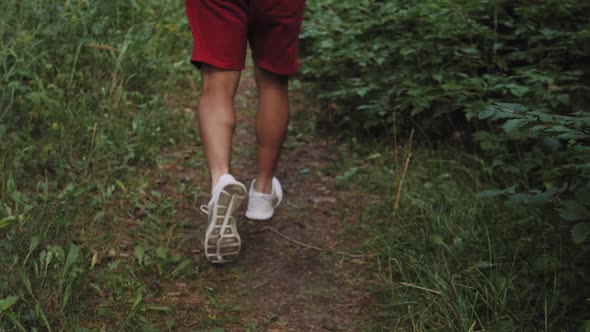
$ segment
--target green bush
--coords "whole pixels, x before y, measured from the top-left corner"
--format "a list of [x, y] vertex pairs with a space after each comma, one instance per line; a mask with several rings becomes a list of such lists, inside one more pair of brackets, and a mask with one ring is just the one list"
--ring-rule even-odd
[[[302, 39], [303, 67], [302, 74], [325, 107], [330, 125], [348, 129], [356, 136], [369, 137], [379, 135], [387, 143], [392, 135], [396, 140], [415, 128], [421, 142], [434, 146], [453, 145], [472, 151], [479, 163], [478, 175], [490, 188], [479, 193], [478, 202], [493, 196], [504, 196], [514, 218], [510, 227], [510, 215], [502, 214], [503, 226], [521, 235], [531, 232], [521, 241], [538, 241], [537, 248], [514, 252], [514, 258], [530, 263], [517, 273], [526, 277], [515, 279], [513, 296], [522, 296], [519, 300], [508, 298], [501, 309], [488, 302], [480, 307], [468, 303], [469, 312], [462, 317], [478, 316], [478, 324], [495, 328], [503, 313], [514, 318], [509, 320], [524, 329], [528, 324], [541, 329], [544, 323], [556, 328], [563, 324], [574, 327], [584, 321], [590, 295], [590, 262], [587, 257], [590, 246], [590, 114], [587, 110], [590, 105], [590, 30], [590, 2], [581, 0], [551, 1], [499, 1], [481, 0], [441, 1], [374, 0], [352, 1], [321, 0], [309, 3]], [[488, 240], [488, 246], [508, 246], [519, 238], [500, 231], [494, 232], [501, 238]], [[402, 241], [399, 236], [387, 233], [381, 245], [394, 251], [400, 249], [396, 241]], [[418, 251], [399, 258], [388, 257], [390, 263], [406, 265], [423, 252]], [[404, 273], [412, 282], [424, 277], [418, 263]], [[429, 234], [428, 226], [411, 224], [410, 231], [400, 231], [401, 237], [419, 232]], [[540, 308], [538, 294], [545, 294], [553, 309]], [[504, 258], [514, 247], [494, 247]], [[465, 320], [452, 328], [469, 329]], [[483, 216], [482, 222], [496, 222]], [[522, 213], [531, 215], [523, 222]], [[511, 278], [510, 272], [501, 277]]]
[[[549, 114], [543, 111], [529, 110], [519, 104], [496, 104], [477, 115], [481, 119], [487, 119], [504, 122], [501, 126], [504, 132], [496, 135], [483, 131], [477, 132], [476, 136], [480, 141], [483, 150], [493, 158], [492, 163], [482, 168], [490, 175], [495, 175], [498, 182], [510, 187], [503, 189], [489, 189], [480, 194], [485, 197], [500, 195], [506, 195], [510, 197], [506, 204], [514, 206], [527, 206], [543, 210], [548, 218], [559, 219], [569, 222], [579, 222], [572, 230], [572, 239], [577, 244], [585, 243], [590, 234], [590, 193], [590, 132], [590, 113], [578, 112], [568, 115]], [[511, 145], [505, 144], [512, 142], [528, 142], [526, 150], [516, 144]], [[518, 155], [518, 163], [514, 163], [514, 154]], [[508, 150], [509, 146], [516, 147], [517, 151]], [[555, 218], [554, 212], [558, 212], [559, 218]], [[524, 175], [519, 181], [515, 179]]]
[[429, 138], [445, 137], [450, 133], [461, 136], [486, 124], [467, 122], [465, 115], [477, 113], [487, 104], [496, 101], [517, 102], [539, 110], [550, 111], [559, 110], [560, 114], [586, 107], [589, 102], [590, 91], [587, 83], [590, 77], [585, 60], [590, 54], [590, 19], [584, 13], [590, 10], [590, 2], [578, 0], [558, 1], [500, 1], [478, 0], [448, 1], [345, 1], [323, 0], [309, 3], [304, 27], [302, 49], [304, 56], [303, 76], [316, 84], [320, 99], [331, 106], [333, 120], [360, 133], [368, 129], [396, 127], [401, 128], [416, 127]]

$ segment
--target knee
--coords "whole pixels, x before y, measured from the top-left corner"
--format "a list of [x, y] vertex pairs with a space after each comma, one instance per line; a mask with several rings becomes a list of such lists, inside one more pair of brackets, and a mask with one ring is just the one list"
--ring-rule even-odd
[[225, 71], [217, 69], [208, 65], [203, 65], [201, 72], [201, 98], [218, 100], [218, 101], [223, 102], [232, 101], [235, 96], [240, 75], [240, 71]]
[[259, 71], [261, 72], [257, 73], [256, 80], [257, 87], [260, 93], [263, 93], [269, 91], [279, 91], [287, 94], [288, 86], [288, 77], [274, 74], [269, 72], [265, 72]]
[[229, 107], [233, 107], [234, 98], [232, 94], [222, 89], [207, 88], [203, 88], [201, 93], [200, 102], [201, 107], [210, 108], [217, 108], [221, 107], [225, 108]]

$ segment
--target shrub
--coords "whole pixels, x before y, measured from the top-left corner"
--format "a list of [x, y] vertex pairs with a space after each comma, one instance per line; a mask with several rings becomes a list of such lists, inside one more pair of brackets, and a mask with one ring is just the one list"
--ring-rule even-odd
[[[552, 312], [554, 322], [582, 322], [590, 290], [589, 262], [588, 257], [590, 230], [590, 116], [587, 110], [590, 103], [590, 71], [586, 61], [590, 56], [590, 18], [585, 13], [590, 11], [590, 2], [580, 0], [550, 1], [429, 0], [420, 2], [404, 0], [382, 1], [371, 0], [351, 1], [322, 0], [308, 3], [307, 19], [304, 25], [302, 49], [304, 57], [302, 74], [325, 107], [330, 125], [348, 129], [356, 136], [380, 136], [383, 141], [390, 139], [383, 132], [397, 136], [415, 128], [424, 142], [469, 146], [476, 155], [488, 186], [497, 188], [482, 191], [480, 197], [505, 196], [507, 205], [514, 209], [515, 227], [531, 230], [530, 238], [538, 240], [539, 251], [531, 250], [533, 257], [522, 258], [535, 263], [525, 269], [534, 277], [540, 271], [548, 276], [524, 280], [527, 298], [522, 299], [523, 306], [538, 302], [537, 291], [554, 287], [553, 295], [564, 308], [583, 308], [569, 312]], [[535, 216], [523, 222], [515, 217], [524, 212]], [[544, 227], [529, 225], [541, 219]], [[532, 321], [544, 315], [531, 313]], [[504, 235], [506, 241], [513, 241], [512, 236]]]
[[584, 13], [590, 10], [590, 3], [579, 0], [555, 1], [497, 1], [481, 0], [445, 1], [345, 1], [323, 0], [308, 3], [307, 19], [304, 25], [302, 49], [304, 56], [303, 77], [317, 85], [318, 96], [328, 106], [335, 123], [352, 129], [357, 133], [381, 127], [403, 129], [413, 126], [430, 139], [444, 137], [451, 132], [460, 137], [486, 124], [466, 120], [465, 115], [476, 113], [485, 105], [495, 101], [517, 102], [539, 110], [562, 114], [587, 107], [590, 91], [587, 83], [590, 77], [585, 59], [590, 55], [590, 20]]

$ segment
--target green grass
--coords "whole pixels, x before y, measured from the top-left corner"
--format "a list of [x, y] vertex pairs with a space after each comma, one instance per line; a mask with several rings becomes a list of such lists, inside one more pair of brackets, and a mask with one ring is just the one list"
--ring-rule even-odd
[[374, 330], [496, 331], [566, 330], [580, 324], [588, 301], [575, 293], [575, 270], [565, 265], [567, 252], [559, 243], [569, 240], [569, 232], [554, 228], [539, 215], [528, 215], [525, 209], [506, 207], [499, 198], [481, 198], [478, 193], [493, 183], [483, 175], [478, 157], [448, 148], [438, 151], [415, 147], [401, 193], [399, 207], [394, 216], [394, 203], [407, 151], [400, 149], [396, 152], [386, 149], [368, 151], [365, 146], [352, 145], [353, 154], [344, 149], [345, 158], [338, 171], [341, 186], [355, 188], [365, 193], [365, 211], [358, 220], [348, 220], [346, 226], [348, 233], [357, 237], [361, 233], [366, 240], [363, 246], [368, 253], [375, 255], [374, 267], [379, 279], [370, 290], [377, 298], [377, 309], [372, 317]]
[[[149, 299], [155, 292], [149, 281], [155, 276], [162, 280], [193, 277], [198, 274], [198, 265], [182, 247], [182, 242], [172, 231], [189, 225], [186, 218], [177, 214], [173, 200], [160, 193], [154, 168], [166, 146], [193, 144], [198, 141], [187, 116], [173, 110], [175, 96], [165, 94], [178, 86], [188, 89], [188, 83], [195, 73], [188, 63], [190, 32], [187, 26], [182, 4], [154, 1], [126, 2], [8, 0], [0, 4], [0, 125], [0, 286], [0, 330], [71, 330], [106, 326], [118, 329], [145, 331], [173, 326], [173, 322], [158, 322], [158, 314], [172, 309], [152, 304]], [[199, 195], [198, 189], [186, 183], [183, 194], [189, 199]], [[138, 225], [120, 227], [129, 220], [138, 221]]]
[[[157, 301], [167, 285], [200, 278], [201, 269], [186, 236], [190, 221], [183, 204], [193, 204], [201, 195], [201, 187], [182, 178], [166, 179], [171, 174], [157, 167], [169, 164], [194, 169], [203, 166], [198, 151], [180, 161], [163, 153], [170, 146], [184, 147], [199, 144], [189, 116], [173, 108], [185, 105], [170, 91], [189, 90], [195, 72], [188, 63], [190, 35], [181, 3], [154, 1], [73, 1], [9, 0], [0, 2], [0, 156], [0, 331], [122, 330], [143, 331], [179, 329], [175, 307]], [[339, 188], [361, 189], [363, 212], [358, 220], [345, 219], [346, 230], [367, 239], [361, 246], [373, 257], [377, 281], [369, 287], [376, 300], [372, 330], [492, 330], [570, 330], [588, 318], [588, 302], [575, 280], [586, 276], [572, 258], [569, 231], [517, 207], [507, 208], [499, 198], [483, 198], [477, 194], [494, 183], [483, 173], [479, 158], [456, 151], [415, 148], [394, 218], [394, 201], [403, 168], [404, 150], [371, 150], [357, 143], [341, 146], [343, 160], [325, 173], [337, 176]], [[194, 323], [200, 327], [216, 327], [240, 321], [240, 310], [222, 291], [199, 287], [191, 290], [208, 302], [210, 312], [195, 312]], [[292, 136], [316, 131], [316, 125], [306, 113], [297, 113], [290, 129]], [[248, 330], [263, 328], [277, 317], [247, 325]], [[296, 138], [287, 149], [298, 146]]]

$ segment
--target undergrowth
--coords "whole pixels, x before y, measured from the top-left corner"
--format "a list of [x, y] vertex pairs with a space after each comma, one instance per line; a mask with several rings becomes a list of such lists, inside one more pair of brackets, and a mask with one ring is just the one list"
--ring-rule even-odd
[[[363, 234], [365, 251], [375, 255], [373, 263], [380, 279], [370, 288], [378, 303], [371, 320], [373, 330], [502, 331], [572, 331], [587, 325], [589, 306], [583, 267], [575, 247], [564, 245], [572, 240], [568, 227], [557, 227], [537, 211], [508, 207], [500, 197], [484, 197], [478, 194], [492, 182], [481, 169], [479, 157], [451, 148], [435, 151], [422, 147], [414, 147], [408, 160], [409, 148], [368, 150], [353, 143], [351, 149], [357, 156], [344, 151], [345, 159], [340, 167], [340, 186], [355, 188], [368, 196], [369, 205], [363, 207], [363, 214], [358, 220], [349, 222], [345, 227], [350, 234]], [[407, 160], [411, 161], [405, 175], [403, 170]]]
[[[571, 330], [588, 328], [589, 261], [588, 144], [587, 88], [588, 18], [582, 14], [588, 3], [576, 0], [539, 2], [427, 1], [418, 6], [408, 1], [309, 1], [310, 16], [304, 32], [304, 80], [313, 80], [333, 122], [350, 128], [353, 134], [373, 134], [385, 127], [395, 135], [417, 124], [423, 139], [474, 143], [478, 156], [449, 147], [436, 151], [423, 146], [415, 148], [406, 174], [406, 153], [383, 137], [379, 143], [390, 147], [367, 154], [364, 146], [355, 158], [342, 161], [339, 185], [360, 187], [371, 198], [360, 219], [345, 226], [351, 231], [365, 233], [368, 239], [364, 245], [374, 261], [380, 280], [371, 290], [377, 300], [372, 329], [379, 330]], [[180, 204], [197, 200], [200, 188], [182, 179], [176, 188], [166, 188], [158, 166], [168, 163], [162, 153], [167, 147], [199, 144], [188, 115], [173, 110], [175, 96], [166, 93], [187, 82], [194, 69], [187, 64], [189, 32], [180, 3], [154, 1], [73, 1], [7, 0], [0, 4], [0, 187], [0, 330], [90, 330], [107, 329], [147, 331], [175, 328], [174, 308], [153, 301], [166, 283], [199, 276], [199, 264], [177, 231], [189, 226], [189, 218], [178, 213]], [[194, 318], [204, 326], [230, 323], [238, 310], [218, 302], [213, 291], [204, 291], [221, 315]], [[508, 114], [486, 104], [499, 101], [518, 102], [528, 105], [499, 104]], [[196, 157], [183, 158], [187, 168], [203, 167]], [[293, 131], [314, 132], [315, 123], [302, 127], [292, 126]], [[501, 195], [533, 204], [506, 204]], [[540, 209], [537, 198], [550, 208]]]
[[[398, 326], [420, 330], [576, 330], [589, 326], [590, 266], [590, 121], [588, 91], [590, 72], [587, 62], [590, 20], [584, 14], [588, 1], [492, 1], [488, 0], [434, 1], [352, 1], [318, 0], [309, 5], [303, 33], [303, 79], [312, 87], [308, 90], [322, 103], [324, 127], [341, 128], [367, 149], [367, 145], [381, 145], [390, 150], [358, 156], [366, 162], [342, 168], [341, 180], [356, 180], [368, 192], [388, 193], [385, 200], [367, 210], [367, 217], [358, 224], [374, 238], [366, 250], [378, 254], [380, 271], [390, 287], [376, 290], [382, 310], [378, 311], [387, 327]], [[405, 159], [392, 160], [400, 141], [390, 142], [390, 138], [407, 137], [413, 129], [420, 147], [414, 155], [402, 192], [398, 181], [405, 167]], [[394, 218], [392, 205], [399, 206]], [[449, 156], [446, 151], [460, 151]]]
[[[124, 330], [152, 330], [158, 327], [172, 327], [174, 321], [160, 322], [149, 317], [172, 309], [150, 304], [149, 275], [156, 274], [162, 279], [194, 275], [198, 269], [195, 263], [180, 250], [177, 239], [169, 237], [173, 220], [182, 228], [186, 223], [176, 217], [172, 200], [156, 190], [157, 182], [152, 170], [165, 146], [197, 142], [196, 135], [185, 115], [172, 111], [173, 97], [166, 94], [172, 86], [186, 82], [193, 69], [187, 63], [188, 51], [185, 41], [191, 38], [180, 4], [152, 1], [112, 2], [12, 0], [0, 3], [0, 140], [0, 310], [0, 330], [68, 330], [109, 326]], [[186, 197], [199, 196], [197, 188], [186, 185]], [[128, 222], [138, 222], [138, 227], [131, 227]]]

